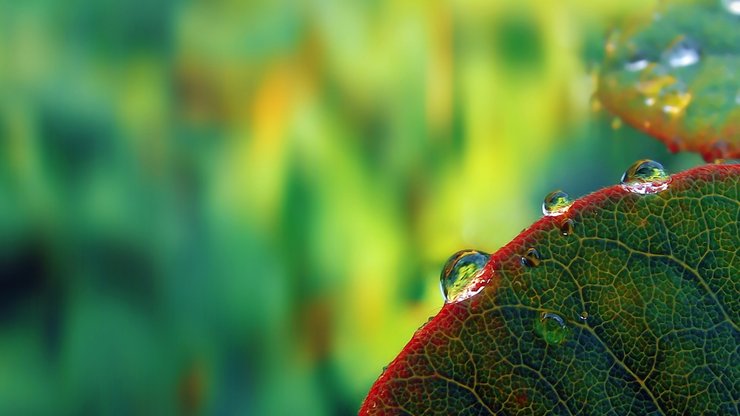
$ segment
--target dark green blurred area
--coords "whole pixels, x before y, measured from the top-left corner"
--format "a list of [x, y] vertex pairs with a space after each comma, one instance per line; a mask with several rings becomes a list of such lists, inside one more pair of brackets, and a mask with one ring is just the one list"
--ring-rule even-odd
[[605, 29], [634, 11], [650, 9], [638, 0], [604, 6], [586, 2], [472, 2], [453, 5], [421, 2], [142, 2], [0, 2], [0, 414], [354, 414], [372, 382], [414, 333], [443, 304], [438, 287], [439, 270], [449, 254], [467, 246], [493, 252], [538, 218], [543, 195], [560, 187], [575, 197], [615, 183], [631, 161], [649, 156], [673, 172], [701, 163], [696, 155], [669, 155], [660, 143], [627, 128], [612, 130], [610, 115], [592, 111], [593, 67], [600, 58]]

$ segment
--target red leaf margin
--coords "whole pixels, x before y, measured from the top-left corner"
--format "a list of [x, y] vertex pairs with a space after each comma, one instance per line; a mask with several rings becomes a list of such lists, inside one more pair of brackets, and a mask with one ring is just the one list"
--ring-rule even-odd
[[[386, 414], [383, 408], [377, 406], [385, 402], [391, 392], [387, 386], [389, 381], [398, 378], [402, 379], [410, 376], [405, 362], [407, 356], [421, 351], [439, 329], [447, 328], [459, 321], [457, 316], [467, 310], [474, 310], [486, 292], [496, 291], [501, 277], [495, 273], [495, 265], [504, 263], [513, 256], [520, 257], [520, 248], [528, 243], [534, 233], [559, 227], [563, 220], [579, 212], [586, 212], [613, 198], [631, 193], [619, 185], [614, 185], [597, 191], [576, 200], [565, 215], [557, 216], [544, 216], [499, 250], [492, 254], [481, 278], [488, 280], [486, 287], [478, 294], [461, 302], [445, 304], [437, 314], [414, 333], [411, 339], [395, 359], [391, 362], [372, 386], [359, 411], [359, 415]], [[672, 175], [670, 189], [681, 189], [696, 180], [706, 180], [716, 176], [724, 177], [733, 175], [740, 176], [740, 164], [711, 164], [697, 167]]]

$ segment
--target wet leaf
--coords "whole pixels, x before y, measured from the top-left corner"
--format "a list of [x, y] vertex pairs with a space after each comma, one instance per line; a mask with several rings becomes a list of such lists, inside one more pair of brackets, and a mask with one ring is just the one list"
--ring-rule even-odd
[[740, 7], [735, 0], [699, 0], [701, 1], [666, 2], [652, 15], [613, 32], [606, 43], [606, 58], [600, 75], [597, 95], [606, 108], [620, 117], [627, 123], [661, 140], [673, 152], [686, 150], [700, 153], [708, 162], [720, 158], [740, 158], [740, 35]]
[[[740, 397], [740, 280], [740, 229], [740, 165], [706, 165], [661, 180], [669, 186], [654, 193], [639, 193], [624, 184], [607, 188], [580, 199], [561, 215], [545, 216], [492, 256], [477, 279], [488, 282], [479, 293], [456, 302], [449, 302], [420, 330], [374, 384], [359, 413], [363, 414], [737, 414]], [[522, 261], [534, 247], [538, 253], [537, 266]], [[561, 233], [562, 223], [572, 224], [568, 235]]]

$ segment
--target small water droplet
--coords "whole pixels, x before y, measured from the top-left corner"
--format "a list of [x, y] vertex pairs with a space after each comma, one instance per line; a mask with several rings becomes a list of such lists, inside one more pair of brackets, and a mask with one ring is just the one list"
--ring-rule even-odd
[[536, 267], [540, 265], [541, 259], [540, 253], [534, 248], [529, 248], [521, 258], [521, 264], [528, 267]]
[[631, 58], [626, 62], [624, 66], [627, 71], [635, 72], [640, 71], [644, 69], [648, 66], [650, 62], [641, 53], [637, 53]]
[[560, 226], [560, 231], [563, 236], [567, 236], [573, 234], [574, 228], [574, 222], [572, 219], [568, 218], [563, 221]]
[[617, 130], [621, 128], [622, 126], [622, 120], [618, 117], [614, 117], [612, 120], [611, 125], [611, 127], [613, 130]]
[[589, 313], [585, 310], [580, 313], [579, 318], [580, 320], [585, 322], [588, 318], [589, 317]]
[[543, 312], [540, 317], [540, 318], [535, 321], [535, 332], [545, 340], [549, 345], [559, 345], [565, 340], [568, 334], [568, 329], [562, 317], [555, 313], [549, 312]]
[[675, 68], [693, 65], [699, 62], [701, 51], [698, 43], [692, 39], [682, 36], [669, 47], [664, 56], [670, 66]]
[[635, 161], [623, 174], [621, 180], [621, 184], [623, 188], [631, 192], [641, 194], [653, 194], [667, 189], [670, 182], [670, 176], [666, 174], [664, 168], [660, 163], [647, 159]]
[[545, 216], [559, 216], [566, 212], [572, 204], [572, 202], [567, 194], [561, 190], [556, 190], [545, 196], [542, 206], [542, 211]]
[[735, 15], [740, 15], [740, 0], [722, 0], [722, 2], [727, 11]]
[[487, 282], [482, 276], [483, 269], [488, 262], [490, 255], [476, 250], [461, 250], [450, 257], [444, 266], [440, 278], [440, 286], [445, 303], [453, 302], [457, 302], [468, 298], [480, 292]]
[[516, 279], [512, 281], [512, 288], [517, 291], [520, 291], [524, 289], [526, 287], [521, 279]]

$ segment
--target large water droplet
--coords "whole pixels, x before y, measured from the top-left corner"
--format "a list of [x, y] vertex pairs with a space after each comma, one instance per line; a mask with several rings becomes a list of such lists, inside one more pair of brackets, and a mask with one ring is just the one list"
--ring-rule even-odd
[[740, 0], [722, 0], [722, 2], [727, 11], [735, 15], [740, 15]]
[[568, 194], [559, 189], [550, 193], [544, 198], [542, 206], [542, 211], [545, 216], [559, 216], [566, 212], [572, 204], [572, 202], [569, 198]]
[[543, 312], [540, 317], [540, 318], [535, 321], [535, 332], [545, 340], [549, 345], [560, 345], [567, 337], [568, 333], [568, 329], [562, 317], [555, 313], [549, 312]]
[[563, 221], [560, 225], [560, 229], [561, 233], [563, 236], [567, 236], [572, 234], [574, 230], [574, 222], [572, 219], [568, 218]]
[[482, 276], [482, 272], [490, 257], [488, 254], [474, 250], [462, 250], [452, 255], [448, 260], [444, 266], [440, 278], [440, 286], [445, 302], [457, 302], [468, 298], [478, 293], [485, 286], [486, 280]]
[[621, 181], [622, 187], [628, 191], [640, 194], [653, 194], [667, 189], [670, 182], [670, 176], [667, 175], [662, 165], [656, 161], [645, 159], [636, 162], [627, 169], [622, 176]]
[[670, 66], [675, 68], [693, 65], [699, 62], [701, 54], [699, 44], [691, 38], [683, 37], [674, 42], [673, 44], [664, 54], [664, 56]]
[[521, 258], [521, 264], [528, 267], [535, 267], [539, 266], [541, 259], [539, 252], [534, 248], [529, 248]]

